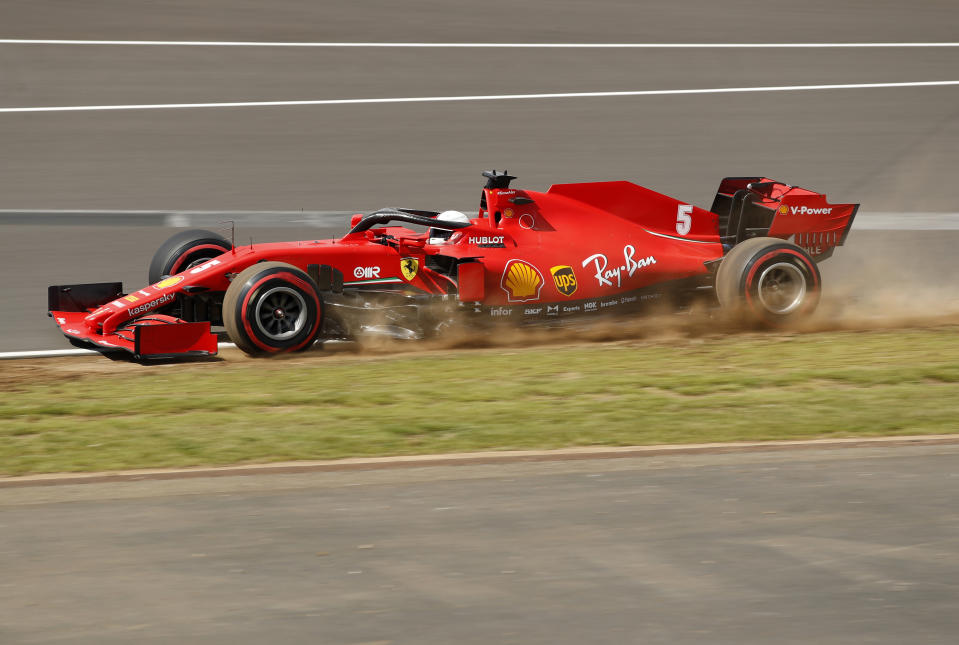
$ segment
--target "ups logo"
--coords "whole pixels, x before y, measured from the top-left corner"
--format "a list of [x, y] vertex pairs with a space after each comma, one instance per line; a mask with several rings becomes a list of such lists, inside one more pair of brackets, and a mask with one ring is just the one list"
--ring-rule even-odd
[[550, 271], [553, 277], [556, 288], [562, 294], [566, 296], [571, 296], [577, 291], [577, 282], [575, 274], [571, 266], [565, 265], [552, 267]]

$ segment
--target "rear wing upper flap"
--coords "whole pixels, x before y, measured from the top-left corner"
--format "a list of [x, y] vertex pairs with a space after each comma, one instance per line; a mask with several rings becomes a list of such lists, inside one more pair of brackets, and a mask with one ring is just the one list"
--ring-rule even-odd
[[710, 210], [719, 216], [720, 239], [727, 249], [746, 239], [761, 236], [777, 237], [789, 240], [806, 250], [817, 261], [829, 257], [836, 246], [844, 244], [859, 204], [830, 204], [824, 194], [764, 177], [729, 177], [722, 181]]

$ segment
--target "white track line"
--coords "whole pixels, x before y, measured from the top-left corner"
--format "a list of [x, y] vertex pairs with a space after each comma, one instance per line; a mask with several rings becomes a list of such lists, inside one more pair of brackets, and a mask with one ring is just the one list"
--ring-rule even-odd
[[[0, 360], [31, 359], [91, 355], [97, 355], [101, 353], [97, 350], [87, 349], [75, 348], [73, 349], [44, 350], [0, 352]], [[235, 344], [226, 342], [222, 342], [218, 344], [218, 349], [235, 348]]]
[[852, 227], [854, 231], [860, 230], [887, 231], [959, 231], [959, 213], [935, 212], [919, 212], [909, 213], [887, 212], [871, 212], [857, 214]]
[[6, 352], [0, 353], [0, 360], [25, 359], [58, 357], [100, 354], [94, 350], [80, 349], [76, 348], [74, 349], [48, 350], [20, 351]]
[[450, 48], [519, 49], [736, 49], [794, 49], [817, 48], [930, 48], [959, 47], [959, 42], [861, 42], [839, 43], [497, 43], [475, 42], [463, 43], [443, 42], [291, 42], [219, 41], [87, 40], [49, 39], [0, 39], [0, 44], [75, 45], [221, 47], [282, 47], [305, 48]]
[[101, 111], [132, 110], [210, 108], [301, 106], [447, 102], [539, 99], [617, 97], [739, 93], [853, 89], [900, 88], [946, 86], [959, 85], [959, 80], [914, 82], [780, 86], [655, 90], [527, 94], [406, 97], [371, 98], [363, 99], [341, 99], [197, 103], [151, 104], [25, 107], [0, 108], [0, 113]]

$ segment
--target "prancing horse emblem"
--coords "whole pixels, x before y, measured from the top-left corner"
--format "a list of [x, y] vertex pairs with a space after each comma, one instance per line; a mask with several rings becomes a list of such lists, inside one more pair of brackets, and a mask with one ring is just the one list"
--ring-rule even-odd
[[414, 279], [418, 272], [419, 265], [419, 261], [417, 258], [409, 257], [401, 259], [401, 273], [406, 280], [410, 282]]

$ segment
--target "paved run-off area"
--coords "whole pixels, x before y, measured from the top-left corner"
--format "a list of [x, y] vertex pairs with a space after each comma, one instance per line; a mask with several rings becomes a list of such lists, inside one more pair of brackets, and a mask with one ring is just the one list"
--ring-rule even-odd
[[954, 608], [959, 601], [959, 518], [955, 503], [959, 447], [938, 446], [665, 456], [587, 461], [420, 468], [5, 489], [0, 497], [0, 570], [0, 640], [6, 643], [261, 643], [266, 640], [288, 643], [679, 643], [953, 643], [959, 624]]

